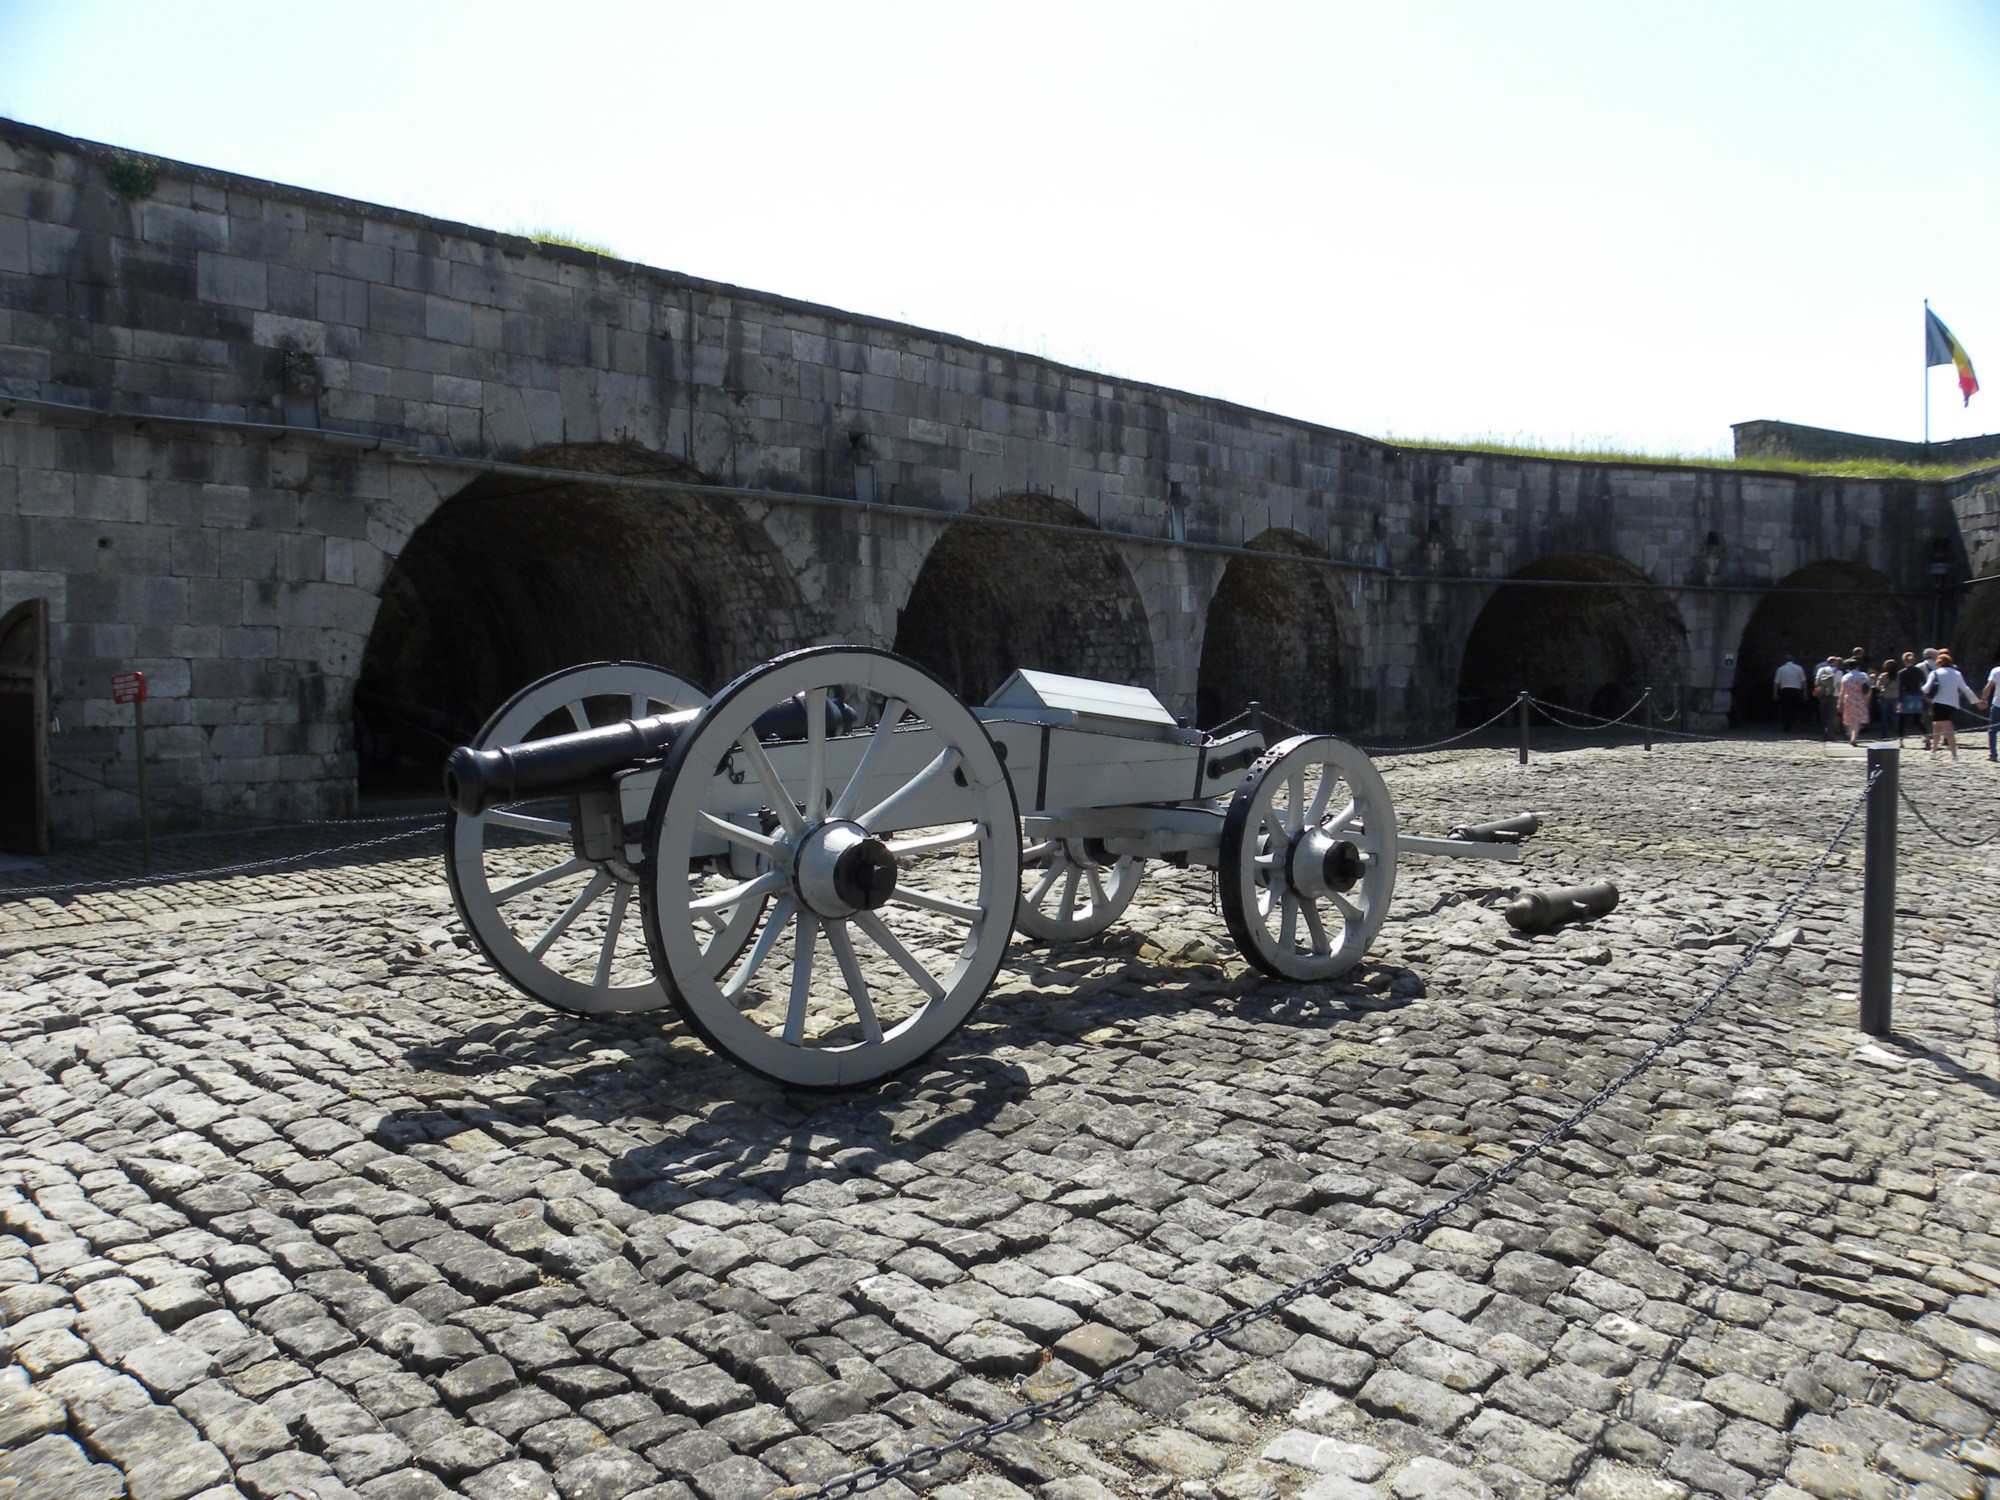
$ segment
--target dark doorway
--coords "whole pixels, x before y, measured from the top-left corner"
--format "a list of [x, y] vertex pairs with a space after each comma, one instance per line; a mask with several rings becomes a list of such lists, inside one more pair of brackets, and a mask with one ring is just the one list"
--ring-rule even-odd
[[1247, 543], [1263, 556], [1232, 558], [1209, 605], [1198, 679], [1197, 724], [1212, 728], [1257, 702], [1285, 724], [1316, 732], [1354, 732], [1356, 715], [1345, 658], [1347, 606], [1336, 574], [1302, 559], [1322, 556], [1304, 536], [1274, 529]]
[[49, 851], [48, 742], [48, 601], [38, 598], [20, 603], [0, 618], [0, 789], [0, 851], [41, 855]]
[[1047, 523], [1075, 529], [1066, 533], [960, 522], [947, 529], [929, 553], [900, 615], [894, 649], [934, 671], [966, 702], [979, 705], [1018, 667], [1141, 686], [1153, 687], [1151, 645], [1144, 603], [1118, 551], [1074, 508], [1052, 497], [1020, 495], [980, 504], [972, 514]]
[[1776, 720], [1773, 674], [1789, 653], [1809, 674], [1830, 654], [1845, 658], [1856, 645], [1864, 649], [1864, 667], [1875, 672], [1886, 658], [1935, 644], [1919, 638], [1925, 616], [1917, 601], [1895, 596], [1886, 577], [1871, 567], [1844, 560], [1820, 560], [1787, 576], [1761, 599], [1741, 637], [1732, 693], [1731, 722], [1739, 726], [1772, 723]]
[[[572, 480], [487, 476], [442, 505], [409, 539], [385, 581], [356, 691], [356, 730], [365, 792], [431, 787], [444, 753], [473, 736], [493, 710], [525, 684], [556, 670], [595, 660], [638, 660], [658, 664], [710, 691], [749, 667], [812, 638], [792, 573], [768, 537], [730, 501], [703, 494], [698, 483], [672, 489], [609, 488]], [[550, 468], [678, 480], [683, 472], [671, 461], [633, 449], [571, 447], [538, 454], [535, 461]]]
[[1680, 702], [1686, 675], [1686, 629], [1670, 597], [1629, 562], [1605, 554], [1571, 553], [1537, 561], [1494, 592], [1473, 626], [1464, 651], [1459, 682], [1458, 721], [1463, 728], [1482, 723], [1506, 708], [1520, 690], [1569, 712], [1609, 719], [1625, 714], [1649, 687], [1667, 712]]

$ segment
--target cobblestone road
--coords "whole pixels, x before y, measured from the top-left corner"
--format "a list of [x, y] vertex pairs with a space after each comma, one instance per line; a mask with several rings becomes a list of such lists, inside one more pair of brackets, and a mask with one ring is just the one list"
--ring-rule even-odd
[[[1155, 870], [1125, 922], [1089, 945], [1016, 951], [984, 1009], [927, 1067], [854, 1098], [793, 1095], [732, 1070], [657, 1018], [580, 1021], [525, 1002], [467, 949], [424, 838], [301, 869], [0, 903], [0, 1495], [31, 1497], [646, 1497], [739, 1500], [820, 1482], [1056, 1393], [1136, 1351], [1161, 1347], [1388, 1232], [1509, 1156], [1621, 1070], [1729, 971], [1826, 846], [1863, 784], [1862, 762], [1807, 744], [1742, 743], [1512, 756], [1487, 750], [1386, 763], [1406, 831], [1540, 807], [1549, 820], [1521, 868], [1410, 860], [1371, 962], [1338, 985], [1262, 983], [1236, 962], [1202, 876]], [[1312, 1297], [1074, 1415], [947, 1461], [913, 1482], [947, 1500], [1123, 1495], [1373, 1497], [2000, 1496], [2000, 1074], [1993, 990], [2000, 848], [1954, 849], [1903, 816], [1897, 1035], [1874, 1043], [1855, 1031], [1861, 825], [1767, 953], [1683, 1043], [1547, 1156], [1428, 1235], [1369, 1261], [1346, 1288]], [[1615, 913], [1557, 936], [1516, 938], [1496, 910], [1505, 888], [1611, 877], [1624, 893]], [[1975, 760], [1906, 765], [1904, 787], [1935, 823], [1968, 836], [2000, 824], [1995, 768]], [[107, 871], [56, 859], [27, 874], [54, 881]]]

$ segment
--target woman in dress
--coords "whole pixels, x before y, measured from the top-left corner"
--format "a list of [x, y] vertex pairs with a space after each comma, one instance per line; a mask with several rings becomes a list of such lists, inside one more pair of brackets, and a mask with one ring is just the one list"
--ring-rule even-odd
[[1872, 710], [1872, 680], [1863, 669], [1860, 657], [1849, 657], [1844, 664], [1844, 670], [1838, 685], [1839, 710], [1849, 745], [1856, 745], [1861, 728], [1868, 723]]

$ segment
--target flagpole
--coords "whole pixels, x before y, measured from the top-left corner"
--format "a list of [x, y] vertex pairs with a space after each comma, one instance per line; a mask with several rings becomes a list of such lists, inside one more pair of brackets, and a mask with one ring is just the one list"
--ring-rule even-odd
[[1929, 412], [1928, 389], [1929, 385], [1928, 374], [1929, 365], [1928, 359], [1929, 309], [1928, 298], [1924, 299], [1926, 343], [1925, 365], [1923, 370], [1924, 388], [1924, 445], [1927, 451], [1929, 443]]

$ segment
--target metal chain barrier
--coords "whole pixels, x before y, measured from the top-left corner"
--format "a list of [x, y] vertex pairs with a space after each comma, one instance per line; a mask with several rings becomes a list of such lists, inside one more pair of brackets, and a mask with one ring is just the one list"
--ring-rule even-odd
[[1452, 1214], [1517, 1175], [1659, 1061], [1714, 1007], [1785, 925], [1851, 831], [1879, 777], [1873, 773], [1831, 839], [1764, 934], [1751, 944], [1710, 992], [1621, 1073], [1515, 1155], [1421, 1215], [1263, 1301], [1231, 1313], [1174, 1344], [1116, 1366], [1058, 1396], [1029, 1404], [1004, 1418], [972, 1428], [945, 1442], [921, 1445], [900, 1456], [821, 1484], [806, 1500], [838, 1500], [879, 1487], [906, 1474], [922, 1472], [954, 1454], [981, 1449], [1000, 1436], [1076, 1412], [1160, 1366], [1178, 1361], [1337, 1283], [1384, 1252], [1429, 1232]]
[[2000, 826], [1978, 838], [1967, 838], [1941, 828], [1931, 821], [1908, 792], [1898, 783], [1899, 800], [1928, 832], [1947, 844], [1957, 848], [1968, 849], [1982, 847], [2000, 840]]
[[[107, 891], [137, 887], [167, 885], [195, 879], [213, 878], [303, 863], [336, 854], [344, 854], [381, 847], [438, 831], [446, 820], [441, 816], [432, 816], [427, 823], [356, 843], [316, 848], [290, 855], [228, 865], [112, 879], [90, 880], [65, 884], [30, 886], [0, 886], [0, 901], [29, 897]], [[335, 826], [329, 823], [297, 826]], [[355, 820], [370, 823], [388, 820]]]
[[[1619, 717], [1609, 719], [1581, 710], [1571, 709], [1532, 697], [1528, 700], [1547, 718], [1561, 727], [1584, 730], [1599, 726], [1613, 727], [1631, 724], [1632, 716], [1640, 710], [1646, 700], [1644, 695]], [[1574, 723], [1563, 720], [1557, 716], [1564, 713], [1573, 715], [1579, 719], [1591, 721], [1587, 723]]]
[[1398, 747], [1359, 746], [1366, 754], [1386, 756], [1417, 753], [1446, 747], [1461, 742], [1490, 728], [1515, 712], [1515, 706], [1511, 703], [1487, 720], [1478, 725], [1445, 739], [1410, 746]]

